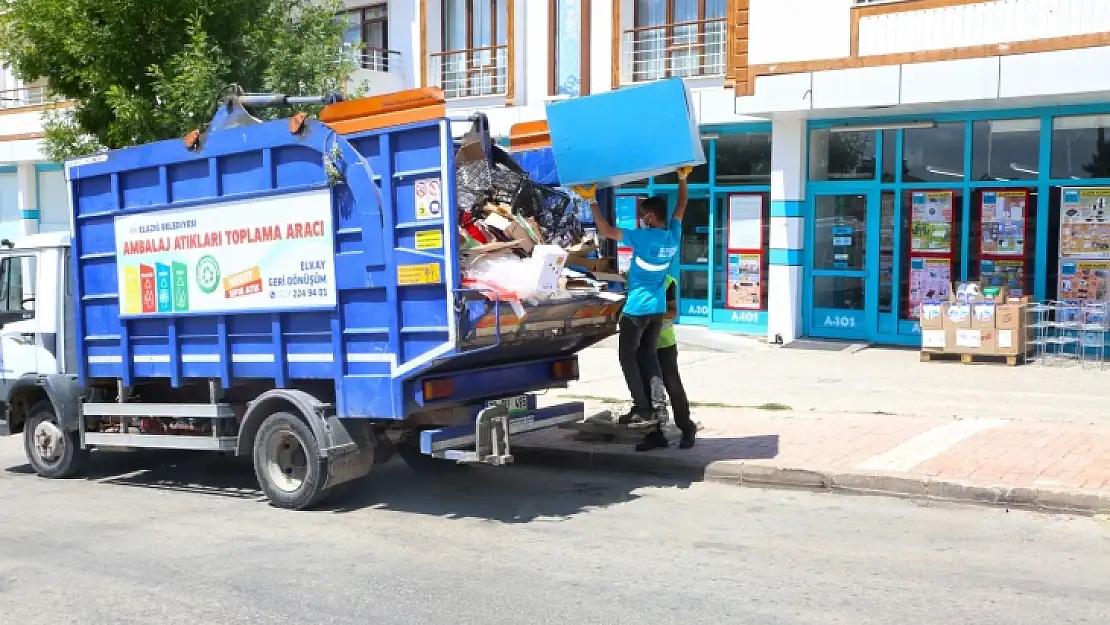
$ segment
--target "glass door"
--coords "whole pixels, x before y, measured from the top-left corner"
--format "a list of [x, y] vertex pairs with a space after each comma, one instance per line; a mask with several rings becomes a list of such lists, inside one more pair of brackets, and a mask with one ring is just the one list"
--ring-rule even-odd
[[[710, 204], [708, 192], [690, 190], [688, 199], [686, 212], [682, 223], [682, 236], [678, 258], [672, 269], [678, 283], [679, 323], [708, 324], [710, 315]], [[673, 209], [678, 196], [670, 191], [667, 195], [668, 205]]]
[[[851, 340], [869, 340], [878, 333], [878, 318], [879, 280], [870, 280], [880, 274], [878, 250], [869, 249], [877, 246], [879, 237], [868, 237], [868, 232], [878, 230], [877, 194], [868, 189], [859, 192], [817, 193], [810, 200], [814, 209], [809, 241], [809, 281], [807, 331], [810, 336]], [[873, 216], [876, 224], [869, 223]]]

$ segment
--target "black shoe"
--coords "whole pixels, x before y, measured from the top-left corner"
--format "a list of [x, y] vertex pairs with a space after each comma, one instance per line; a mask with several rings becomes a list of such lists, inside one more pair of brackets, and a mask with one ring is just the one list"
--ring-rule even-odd
[[646, 435], [641, 443], [637, 444], [635, 448], [636, 452], [644, 452], [668, 447], [669, 443], [664, 434], [658, 430], [654, 430]]
[[617, 424], [622, 425], [628, 425], [642, 423], [650, 420], [650, 418], [645, 416], [640, 410], [633, 408], [628, 412], [618, 417]]
[[683, 431], [679, 446], [680, 449], [689, 449], [694, 447], [695, 443], [697, 428], [696, 426], [692, 426], [688, 429]]

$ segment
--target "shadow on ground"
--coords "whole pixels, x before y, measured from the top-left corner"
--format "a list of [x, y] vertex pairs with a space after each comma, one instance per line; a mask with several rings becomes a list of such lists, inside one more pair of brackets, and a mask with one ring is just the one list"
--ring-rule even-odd
[[[539, 471], [520, 466], [494, 467], [464, 467], [436, 473], [417, 472], [396, 458], [375, 468], [367, 479], [340, 486], [317, 510], [300, 514], [347, 513], [373, 509], [437, 516], [452, 519], [475, 518], [505, 523], [560, 520], [593, 510], [637, 500], [636, 490], [651, 487], [689, 487], [690, 480], [634, 475]], [[266, 506], [249, 458], [226, 458], [193, 452], [95, 452], [84, 477], [92, 500], [96, 500], [96, 489], [117, 486], [250, 500]], [[36, 479], [29, 464], [7, 468], [8, 473]]]
[[731, 461], [772, 460], [778, 457], [780, 441], [778, 434], [741, 437], [700, 438], [693, 449], [679, 449], [674, 443], [677, 439], [677, 432], [671, 435], [672, 445], [665, 449], [646, 452], [636, 452], [634, 446], [639, 437], [623, 436], [616, 438], [579, 433], [532, 441], [523, 441], [513, 448], [519, 462], [542, 466], [593, 471], [621, 472], [689, 481], [702, 481], [714, 463]]

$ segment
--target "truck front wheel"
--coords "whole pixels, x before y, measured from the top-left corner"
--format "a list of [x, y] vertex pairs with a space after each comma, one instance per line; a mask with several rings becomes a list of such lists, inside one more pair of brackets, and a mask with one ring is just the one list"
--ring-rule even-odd
[[318, 443], [308, 425], [294, 414], [278, 412], [268, 416], [261, 425], [254, 443], [253, 458], [256, 475], [261, 489], [274, 506], [287, 509], [301, 510], [319, 503], [326, 495], [328, 463], [321, 455]]
[[80, 448], [80, 436], [78, 432], [67, 432], [59, 423], [52, 403], [48, 400], [43, 400], [32, 406], [24, 427], [24, 441], [25, 451], [30, 464], [38, 475], [49, 478], [65, 478], [74, 476], [83, 470], [88, 458], [88, 450]]

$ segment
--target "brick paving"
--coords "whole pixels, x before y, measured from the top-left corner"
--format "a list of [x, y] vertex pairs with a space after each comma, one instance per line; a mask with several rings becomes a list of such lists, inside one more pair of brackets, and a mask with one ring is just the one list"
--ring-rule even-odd
[[945, 452], [917, 466], [914, 470], [925, 475], [1022, 486], [1061, 487], [1110, 493], [1110, 426], [1050, 423], [1008, 423], [999, 429], [983, 432], [954, 446]]
[[[1110, 397], [1110, 369], [1029, 365], [1023, 367], [967, 366], [956, 363], [919, 363], [916, 351], [873, 349], [837, 352], [782, 349], [740, 338], [726, 343], [724, 351], [708, 351], [689, 344], [680, 331], [680, 365], [688, 395], [695, 404], [694, 418], [703, 425], [699, 444], [692, 450], [669, 449], [638, 455], [629, 444], [575, 442], [566, 430], [542, 431], [515, 439], [516, 447], [562, 452], [568, 467], [604, 455], [604, 466], [618, 469], [623, 461], [636, 471], [658, 461], [659, 466], [714, 472], [748, 466], [761, 475], [773, 474], [772, 469], [823, 472], [821, 484], [839, 475], [860, 484], [882, 484], [869, 478], [890, 475], [903, 494], [927, 490], [935, 483], [942, 496], [957, 490], [969, 499], [1002, 501], [981, 489], [963, 490], [946, 486], [986, 485], [1001, 493], [1025, 488], [1034, 500], [1081, 501], [1075, 508], [1110, 510]], [[592, 413], [628, 397], [612, 346], [604, 345], [580, 353], [581, 381], [541, 396], [541, 403], [586, 399]], [[763, 403], [790, 409], [781, 411], [754, 409]], [[699, 337], [716, 346], [720, 337]]]
[[[1110, 495], [1110, 425], [1017, 421], [992, 421], [985, 430], [970, 434], [962, 440], [936, 443], [936, 433], [950, 430], [957, 419], [885, 415], [773, 411], [749, 409], [700, 408], [693, 417], [702, 425], [698, 445], [692, 450], [667, 449], [637, 454], [629, 443], [578, 442], [568, 430], [545, 430], [518, 437], [513, 445], [520, 447], [631, 458], [639, 469], [654, 462], [673, 467], [675, 463], [702, 468], [739, 463], [749, 466], [843, 474], [882, 475], [986, 486], [1076, 492]], [[922, 459], [908, 470], [877, 471], [859, 466], [897, 447], [907, 452], [898, 456]], [[931, 447], [918, 441], [932, 439]], [[603, 408], [601, 404], [588, 406], [592, 410]]]

